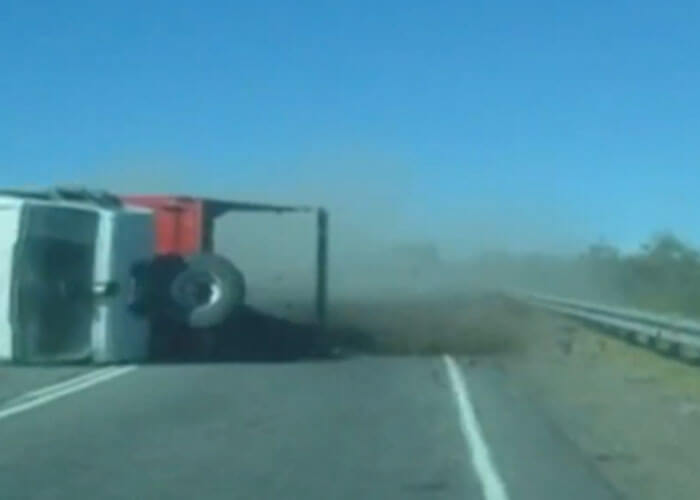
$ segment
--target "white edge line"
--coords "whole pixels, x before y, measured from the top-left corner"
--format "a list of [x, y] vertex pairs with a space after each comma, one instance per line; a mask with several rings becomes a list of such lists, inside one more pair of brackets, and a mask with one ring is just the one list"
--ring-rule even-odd
[[452, 391], [458, 407], [460, 416], [460, 425], [463, 436], [470, 451], [472, 463], [482, 487], [485, 500], [509, 500], [505, 485], [494, 464], [487, 444], [484, 438], [470, 398], [466, 381], [455, 361], [450, 355], [442, 355], [451, 384]]
[[126, 374], [136, 369], [136, 366], [126, 366], [124, 367], [115, 369], [75, 384], [65, 387], [23, 403], [15, 405], [0, 411], [0, 420], [16, 414], [21, 413], [63, 397], [90, 387]]

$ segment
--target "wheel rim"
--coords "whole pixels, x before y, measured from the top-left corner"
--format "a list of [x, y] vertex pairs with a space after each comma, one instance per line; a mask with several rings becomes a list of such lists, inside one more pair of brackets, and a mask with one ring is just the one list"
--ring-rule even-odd
[[209, 273], [192, 273], [181, 286], [178, 294], [180, 302], [188, 308], [193, 309], [213, 304], [220, 300], [223, 292], [221, 284], [217, 278]]

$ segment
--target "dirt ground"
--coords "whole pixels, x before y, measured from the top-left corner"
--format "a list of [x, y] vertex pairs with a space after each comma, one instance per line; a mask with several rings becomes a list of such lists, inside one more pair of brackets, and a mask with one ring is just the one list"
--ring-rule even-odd
[[343, 348], [386, 355], [430, 355], [448, 352], [457, 355], [501, 353], [522, 350], [525, 340], [512, 326], [512, 314], [505, 312], [514, 306], [492, 295], [445, 295], [427, 298], [418, 297], [376, 301], [364, 303], [352, 301], [333, 304], [330, 325], [330, 333]]
[[482, 296], [444, 297], [430, 301], [400, 301], [360, 305], [346, 304], [335, 309], [333, 327], [338, 340], [349, 348], [388, 354], [429, 354], [447, 352], [466, 355], [495, 355], [510, 378], [523, 387], [551, 418], [581, 449], [626, 498], [641, 500], [690, 500], [699, 498], [700, 476], [696, 470], [700, 460], [700, 367], [669, 358], [591, 329], [569, 319], [532, 309], [499, 297]]

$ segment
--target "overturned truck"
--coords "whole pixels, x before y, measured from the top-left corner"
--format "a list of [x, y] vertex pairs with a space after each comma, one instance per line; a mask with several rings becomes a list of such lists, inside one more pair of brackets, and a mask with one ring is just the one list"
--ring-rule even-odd
[[31, 362], [122, 362], [161, 357], [178, 349], [212, 349], [211, 335], [221, 334], [221, 325], [236, 325], [236, 319], [246, 314], [246, 283], [243, 273], [228, 259], [215, 253], [214, 229], [216, 218], [230, 211], [313, 214], [317, 220], [315, 300], [316, 323], [321, 331], [325, 319], [326, 305], [328, 216], [323, 208], [261, 204], [185, 196], [124, 195], [78, 189], [55, 188], [44, 191], [0, 190], [0, 361]]

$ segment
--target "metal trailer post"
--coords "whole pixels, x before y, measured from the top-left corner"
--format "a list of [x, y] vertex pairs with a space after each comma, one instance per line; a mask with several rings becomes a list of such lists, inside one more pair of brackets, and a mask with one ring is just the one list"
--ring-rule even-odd
[[316, 295], [316, 313], [318, 322], [321, 329], [325, 328], [327, 309], [328, 249], [328, 223], [329, 219], [327, 211], [323, 208], [319, 208], [317, 212], [317, 250]]

